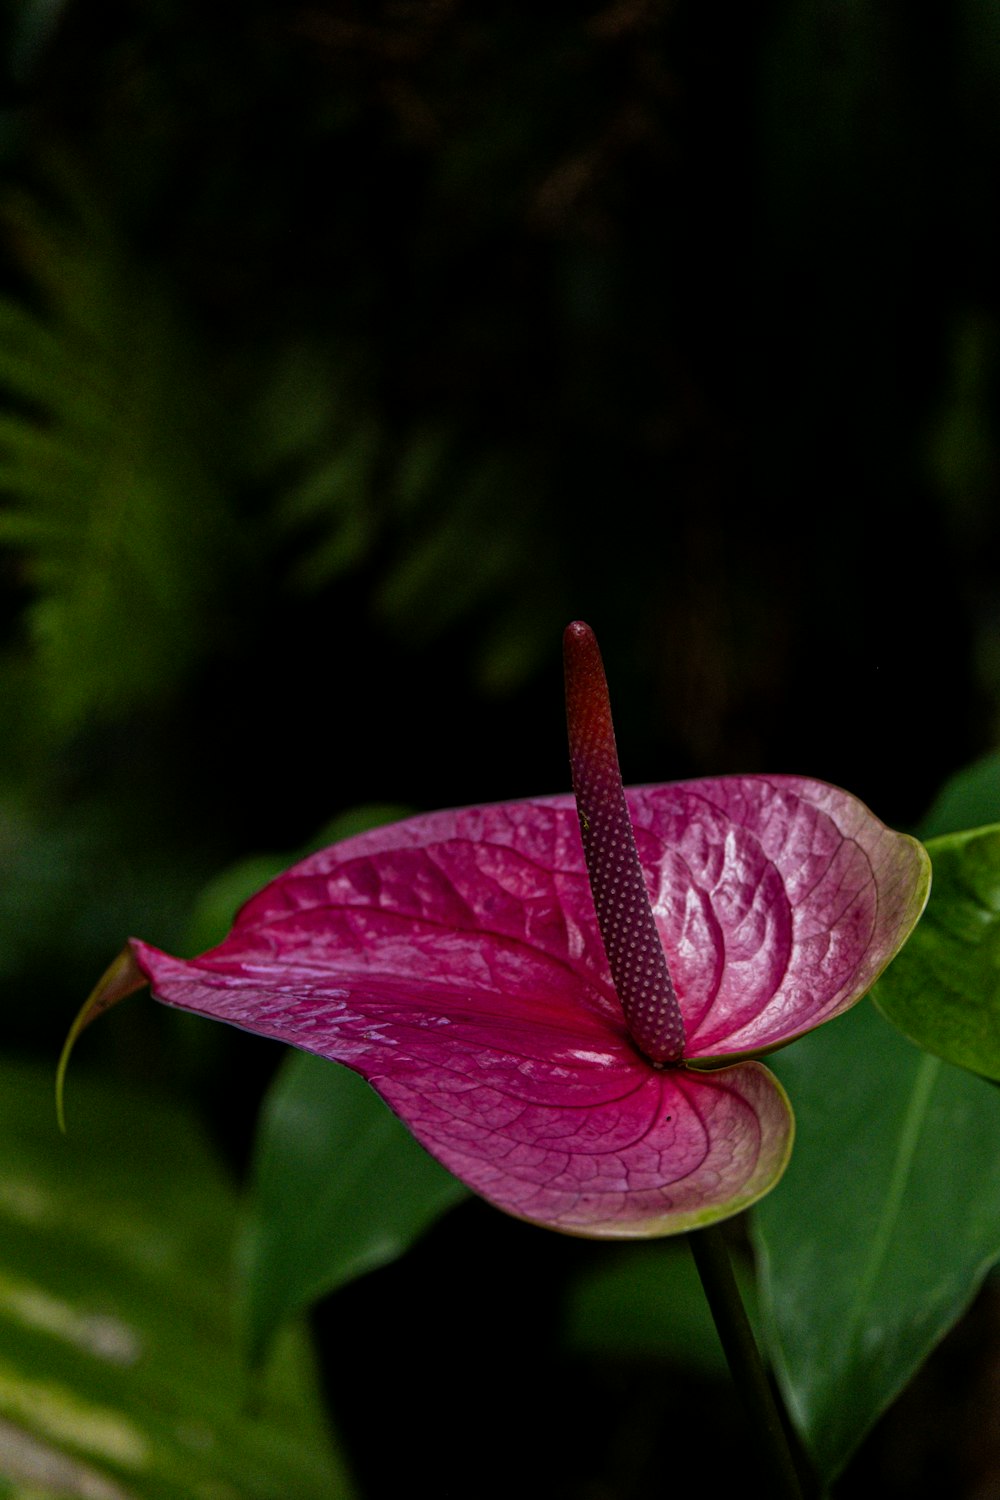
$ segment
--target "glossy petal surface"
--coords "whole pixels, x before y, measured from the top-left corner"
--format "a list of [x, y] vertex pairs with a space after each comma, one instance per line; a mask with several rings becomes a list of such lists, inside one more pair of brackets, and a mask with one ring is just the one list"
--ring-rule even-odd
[[930, 862], [920, 843], [886, 828], [855, 797], [828, 784], [792, 777], [730, 778], [642, 789], [629, 794], [641, 852], [647, 829], [650, 843], [645, 853], [656, 915], [687, 1028], [686, 1059], [724, 1058], [778, 1047], [846, 1010], [869, 989], [915, 925], [926, 902], [930, 884]]
[[186, 964], [134, 942], [132, 949], [157, 997], [340, 1061], [367, 1078], [423, 1145], [468, 1186], [510, 1213], [571, 1233], [630, 1237], [676, 1232], [741, 1209], [768, 1190], [783, 1169], [791, 1146], [792, 1120], [783, 1092], [766, 1068], [751, 1062], [713, 1074], [651, 1069], [626, 1040], [602, 1030], [581, 1007], [579, 1026], [551, 1019], [532, 1025], [523, 1014], [506, 1016], [501, 991], [441, 988], [429, 994], [426, 984], [397, 978], [338, 987], [318, 976], [252, 964], [253, 977]]
[[[929, 862], [920, 844], [883, 826], [853, 796], [823, 783], [790, 777], [746, 777], [629, 789], [628, 803], [658, 925], [685, 1019], [688, 1060], [725, 1058], [774, 1048], [841, 1012], [869, 989], [914, 924], [928, 896]], [[627, 1036], [597, 928], [571, 796], [436, 813], [379, 829], [321, 851], [270, 884], [242, 910], [230, 939], [197, 963], [242, 974], [246, 963], [277, 961], [288, 980], [297, 972], [396, 978], [499, 992], [505, 1019], [560, 1023], [583, 1008], [600, 1030]]]
[[[130, 950], [159, 999], [338, 1060], [366, 1077], [428, 1149], [473, 1189], [511, 1213], [572, 1233], [631, 1236], [677, 1232], [738, 1211], [773, 1186], [787, 1161], [792, 1135], [791, 1110], [772, 1074], [755, 1062], [713, 1073], [651, 1066], [629, 1039], [598, 932], [572, 797], [559, 797], [433, 814], [364, 834], [316, 854], [275, 881], [243, 908], [227, 941], [193, 962], [181, 962], [135, 941]], [[736, 778], [630, 790], [628, 799], [636, 840], [687, 1029], [687, 1059], [704, 1063], [774, 1047], [844, 1010], [865, 992], [905, 938], [926, 899], [927, 865], [921, 846], [886, 829], [846, 792], [797, 778]]]

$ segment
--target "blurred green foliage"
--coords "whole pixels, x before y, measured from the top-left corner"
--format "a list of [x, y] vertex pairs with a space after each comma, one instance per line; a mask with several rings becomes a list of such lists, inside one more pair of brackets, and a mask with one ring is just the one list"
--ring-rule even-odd
[[[253, 2], [243, 5], [10, 0], [0, 17], [0, 955], [7, 1046], [50, 1059], [83, 995], [130, 931], [180, 949], [211, 877], [261, 850], [298, 848], [342, 810], [387, 799], [421, 809], [566, 788], [558, 648], [568, 618], [589, 618], [606, 653], [627, 780], [764, 769], [813, 773], [852, 788], [893, 824], [914, 826], [953, 767], [995, 749], [1000, 725], [996, 154], [1000, 151], [1000, 8], [994, 0], [911, 8], [785, 0], [707, 8], [686, 0], [532, 7]], [[242, 1167], [273, 1053], [134, 1004], [86, 1039], [80, 1055], [126, 1079], [173, 1087]], [[470, 1231], [478, 1277], [537, 1280], [537, 1239], [515, 1235], [518, 1274]], [[444, 1385], [468, 1427], [448, 1458], [456, 1474], [488, 1434], [453, 1379]], [[646, 1492], [662, 1470], [664, 1449], [639, 1447], [615, 1500]], [[365, 1369], [364, 1320], [339, 1294], [345, 1346]], [[524, 1480], [513, 1449], [483, 1481], [483, 1500]], [[372, 1494], [398, 1487], [388, 1452], [365, 1449]], [[442, 1394], [417, 1377], [412, 1442]], [[636, 1434], [609, 1415], [608, 1452]]]
[[289, 1328], [264, 1369], [249, 1373], [227, 1294], [236, 1211], [234, 1192], [197, 1125], [182, 1108], [117, 1087], [77, 1081], [74, 1134], [66, 1141], [55, 1140], [49, 1069], [4, 1061], [0, 1066], [0, 1479], [22, 1500], [91, 1496], [96, 1500], [181, 1500], [210, 1495], [221, 1500], [270, 1500], [279, 1494], [303, 1500], [350, 1500], [354, 1493], [328, 1432], [304, 1329]]

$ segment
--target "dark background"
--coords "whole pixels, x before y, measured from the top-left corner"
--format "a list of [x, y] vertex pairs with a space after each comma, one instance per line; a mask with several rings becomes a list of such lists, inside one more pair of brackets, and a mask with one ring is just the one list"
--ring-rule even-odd
[[[946, 776], [996, 743], [1000, 700], [998, 449], [1000, 3], [801, 0], [767, 4], [653, 0], [602, 5], [330, 4], [70, 1], [6, 6], [0, 132], [0, 966], [9, 1046], [52, 1055], [83, 995], [129, 933], [182, 950], [198, 892], [211, 874], [247, 853], [301, 848], [334, 814], [377, 800], [422, 810], [567, 788], [559, 650], [566, 621], [587, 618], [604, 648], [627, 781], [761, 770], [809, 773], [849, 787], [892, 825], [914, 827]], [[429, 1473], [445, 1492], [625, 1499], [676, 1473], [677, 1447], [720, 1465], [719, 1392], [659, 1368], [568, 1366], [548, 1309], [566, 1265], [588, 1254], [469, 1204], [403, 1263], [334, 1298], [318, 1323], [335, 1408], [373, 1500]], [[239, 1036], [201, 1041], [145, 1007], [92, 1046], [107, 1066], [187, 1094], [240, 1171], [274, 1051]], [[960, 1422], [935, 1446], [918, 1390], [909, 1443], [877, 1435], [842, 1493], [976, 1494]], [[427, 1347], [429, 1305], [442, 1348], [468, 1345], [440, 1389], [398, 1351]], [[976, 1382], [995, 1344], [966, 1333], [963, 1379]], [[537, 1489], [524, 1471], [535, 1430], [547, 1445]], [[386, 1407], [402, 1412], [405, 1442], [385, 1445]], [[419, 1452], [436, 1425], [450, 1432], [440, 1451]], [[486, 1345], [490, 1377], [464, 1379]], [[392, 1326], [398, 1353], [387, 1364], [380, 1329]], [[573, 1458], [552, 1457], [553, 1424]], [[925, 1455], [916, 1476], [899, 1455]]]

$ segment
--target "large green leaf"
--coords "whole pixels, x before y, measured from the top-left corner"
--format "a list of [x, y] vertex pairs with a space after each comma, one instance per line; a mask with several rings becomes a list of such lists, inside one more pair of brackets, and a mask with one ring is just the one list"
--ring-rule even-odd
[[258, 1354], [286, 1317], [353, 1278], [397, 1258], [442, 1213], [468, 1191], [425, 1152], [364, 1081], [348, 1071], [312, 1054], [290, 1054], [263, 1107], [255, 1150], [254, 1177], [241, 1253], [247, 1326], [252, 1347]]
[[872, 995], [884, 1015], [910, 1039], [937, 1056], [1000, 1081], [1000, 825], [935, 839], [927, 846], [933, 862], [933, 886], [928, 906], [910, 941], [876, 987]]
[[266, 1370], [252, 1376], [241, 1356], [230, 1293], [235, 1207], [233, 1189], [185, 1112], [75, 1075], [71, 1089], [71, 1134], [60, 1139], [54, 1124], [51, 1070], [0, 1064], [0, 1493], [54, 1500], [77, 1494], [99, 1500], [346, 1500], [352, 1492], [333, 1450], [318, 1403], [308, 1347], [299, 1328], [290, 1330]]
[[965, 1308], [1000, 1251], [1000, 1110], [996, 1093], [980, 1079], [916, 1050], [865, 1004], [773, 1059], [795, 1105], [800, 1128], [790, 1167], [780, 1185], [755, 1211], [762, 1305], [776, 1367], [791, 1411], [825, 1479], [836, 1475], [865, 1433]]
[[922, 821], [918, 833], [923, 840], [1000, 821], [1000, 752], [994, 752], [959, 771], [946, 782]]

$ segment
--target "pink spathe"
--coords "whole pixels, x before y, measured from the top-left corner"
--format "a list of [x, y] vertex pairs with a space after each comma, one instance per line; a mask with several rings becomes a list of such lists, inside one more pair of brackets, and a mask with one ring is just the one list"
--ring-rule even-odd
[[615, 991], [596, 920], [573, 797], [561, 796], [434, 813], [371, 831], [313, 855], [267, 886], [243, 908], [222, 945], [187, 962], [133, 940], [113, 978], [93, 994], [81, 1022], [147, 980], [159, 1000], [324, 1055], [364, 1075], [427, 1149], [471, 1188], [510, 1213], [573, 1234], [632, 1237], [679, 1232], [736, 1213], [774, 1186], [788, 1158], [794, 1129], [786, 1096], [768, 1068], [745, 1057], [777, 1047], [844, 1011], [865, 993], [908, 935], [926, 900], [930, 869], [920, 844], [885, 827], [848, 793], [802, 777], [748, 776], [633, 788], [626, 793], [636, 844], [686, 1032], [683, 1064], [657, 1067], [633, 1044]]

